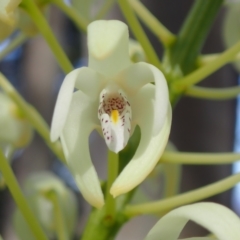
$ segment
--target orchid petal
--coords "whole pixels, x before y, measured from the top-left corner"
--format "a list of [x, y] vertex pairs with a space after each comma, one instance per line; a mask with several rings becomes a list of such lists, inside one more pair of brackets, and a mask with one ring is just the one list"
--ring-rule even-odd
[[88, 38], [89, 60], [89, 67], [99, 72], [106, 76], [111, 77], [130, 65], [130, 60], [128, 50], [128, 45], [129, 39], [128, 29], [127, 25], [122, 22], [115, 20], [107, 21], [103, 20], [99, 20], [92, 23], [88, 26]]
[[51, 131], [51, 141], [56, 141], [59, 137], [65, 124], [68, 114], [71, 101], [73, 95], [73, 91], [75, 87], [79, 89], [93, 99], [96, 99], [98, 96], [100, 87], [103, 81], [102, 77], [98, 73], [91, 69], [86, 67], [84, 67], [75, 70], [68, 74], [65, 78], [59, 92], [53, 115]]
[[154, 110], [155, 106], [152, 100], [155, 90], [155, 85], [148, 84], [143, 87], [135, 98], [132, 109], [136, 110], [132, 114], [139, 116], [137, 123], [141, 129], [141, 138], [140, 143], [136, 152], [134, 156], [115, 181], [110, 191], [114, 197], [127, 192], [131, 190], [143, 181], [147, 176], [153, 169], [157, 163], [166, 146], [170, 131], [171, 121], [171, 107], [169, 103], [168, 108], [168, 113], [165, 119], [164, 125], [157, 135], [153, 136], [152, 130], [152, 126], [154, 119]]
[[132, 65], [119, 74], [117, 81], [118, 81], [120, 86], [122, 86], [126, 93], [130, 95], [134, 95], [140, 88], [146, 84], [151, 82], [155, 83], [154, 104], [154, 114], [153, 131], [154, 135], [158, 134], [163, 125], [167, 114], [169, 97], [167, 83], [165, 78], [161, 71], [155, 67], [146, 63], [142, 62], [138, 63]]
[[229, 209], [224, 206], [214, 203], [201, 202], [203, 203], [198, 203], [181, 207], [173, 210], [160, 219], [154, 227], [150, 231], [145, 239], [146, 240], [176, 240], [180, 234], [182, 230], [188, 221], [191, 220], [202, 226], [210, 231], [215, 235], [217, 239], [222, 240], [236, 240], [240, 239], [240, 220], [236, 214]]
[[89, 149], [88, 139], [91, 132], [95, 127], [98, 122], [97, 115], [97, 101], [94, 102], [90, 101], [88, 97], [80, 91], [73, 94], [73, 97], [68, 117], [61, 136], [61, 141], [63, 145], [63, 149], [66, 157], [69, 168], [72, 173], [81, 192], [84, 198], [92, 205], [97, 208], [101, 208], [104, 204], [103, 196], [97, 174], [91, 160]]

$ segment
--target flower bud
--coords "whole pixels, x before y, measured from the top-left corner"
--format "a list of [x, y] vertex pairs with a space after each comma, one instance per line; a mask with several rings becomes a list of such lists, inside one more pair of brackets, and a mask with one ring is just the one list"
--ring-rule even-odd
[[[62, 181], [53, 174], [49, 172], [40, 172], [32, 175], [27, 179], [24, 185], [24, 190], [29, 204], [34, 214], [38, 220], [49, 239], [57, 237], [57, 232], [59, 228], [56, 218], [59, 218], [59, 215], [62, 216], [62, 221], [64, 221], [66, 234], [70, 240], [74, 233], [77, 217], [77, 202], [74, 194], [66, 187]], [[13, 221], [15, 230], [18, 236], [21, 240], [34, 239], [34, 237], [31, 232], [28, 225], [18, 209], [17, 209], [15, 213]], [[58, 212], [61, 211], [61, 214]]]
[[32, 129], [30, 125], [25, 118], [24, 118], [19, 109], [6, 95], [0, 92], [0, 145], [10, 145], [14, 148], [21, 148], [25, 146], [29, 143], [32, 138]]

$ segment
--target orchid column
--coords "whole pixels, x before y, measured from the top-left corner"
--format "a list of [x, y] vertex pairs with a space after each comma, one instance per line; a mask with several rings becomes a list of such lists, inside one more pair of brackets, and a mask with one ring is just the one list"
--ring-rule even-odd
[[[52, 141], [56, 141], [59, 137], [62, 143], [67, 163], [85, 199], [94, 207], [101, 208], [104, 204], [104, 199], [97, 174], [90, 158], [88, 143], [89, 134], [95, 129], [103, 136], [109, 149], [117, 154], [125, 147], [137, 124], [141, 130], [141, 138], [139, 146], [133, 158], [120, 174], [114, 182], [110, 190], [111, 194], [116, 197], [131, 190], [143, 181], [154, 168], [163, 152], [168, 139], [171, 123], [171, 107], [169, 103], [168, 88], [164, 75], [155, 67], [146, 63], [131, 63], [128, 52], [129, 37], [127, 25], [117, 20], [106, 21], [101, 20], [91, 23], [88, 28], [89, 67], [78, 68], [67, 75], [60, 90], [55, 109], [52, 123], [51, 134]], [[73, 92], [75, 87], [77, 91]]]

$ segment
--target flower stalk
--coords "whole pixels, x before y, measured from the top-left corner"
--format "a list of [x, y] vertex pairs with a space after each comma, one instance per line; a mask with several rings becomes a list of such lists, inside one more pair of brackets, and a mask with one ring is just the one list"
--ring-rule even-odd
[[130, 205], [127, 206], [125, 212], [126, 216], [131, 217], [142, 214], [164, 214], [174, 208], [191, 203], [210, 197], [223, 192], [231, 188], [239, 182], [240, 182], [240, 174], [236, 174], [219, 181], [197, 189], [169, 198], [164, 199], [162, 200], [145, 203], [142, 204]]
[[169, 197], [171, 197], [178, 194], [180, 187], [181, 178], [182, 174], [182, 169], [180, 164], [162, 164], [163, 171], [164, 177], [164, 198]]
[[91, 213], [90, 214], [87, 224], [84, 229], [84, 231], [82, 235], [79, 240], [97, 240], [95, 239], [102, 240], [113, 240], [115, 239], [118, 232], [122, 225], [128, 220], [122, 213], [118, 212], [118, 214], [116, 215], [114, 223], [110, 225], [106, 223], [105, 214], [105, 208], [101, 209], [93, 209]]
[[38, 8], [34, 1], [30, 0], [23, 0], [20, 6], [26, 11], [38, 28], [40, 32], [48, 44], [54, 55], [56, 60], [62, 69], [66, 74], [73, 70], [73, 67], [63, 50], [56, 39], [49, 26], [48, 23]]
[[28, 38], [25, 34], [21, 32], [22, 33], [20, 33], [12, 40], [8, 44], [0, 53], [0, 61], [11, 52], [22, 45]]
[[45, 235], [33, 213], [29, 207], [29, 206], [22, 192], [18, 183], [10, 166], [9, 165], [7, 160], [4, 155], [0, 148], [0, 170], [2, 173], [6, 184], [13, 198], [21, 212], [28, 224], [32, 231], [32, 232], [36, 238], [36, 239], [43, 240], [47, 240], [47, 238]]
[[162, 71], [163, 69], [160, 61], [155, 51], [143, 30], [135, 14], [128, 1], [129, 0], [119, 0], [118, 3], [121, 9], [121, 10], [125, 17], [132, 31], [136, 38], [142, 46], [144, 50], [148, 60], [148, 62], [152, 64], [158, 68]]
[[219, 89], [220, 88], [210, 88], [195, 86], [194, 86], [187, 88], [187, 89], [184, 94], [192, 97], [204, 99], [219, 100], [225, 100], [235, 98], [240, 94], [240, 88], [239, 86], [223, 88]]
[[176, 91], [183, 91], [187, 89], [187, 87], [189, 87], [199, 82], [203, 79], [210, 75], [223, 66], [228, 63], [232, 61], [233, 61], [236, 56], [240, 51], [240, 41], [234, 45], [230, 48], [224, 51], [223, 53], [219, 54], [219, 57], [214, 60], [212, 60], [209, 64], [199, 68], [191, 73], [180, 79], [172, 83], [172, 85]]
[[53, 190], [50, 190], [43, 194], [47, 197], [45, 198], [49, 199], [51, 201], [54, 207], [54, 222], [56, 226], [58, 239], [61, 240], [69, 240], [69, 237], [67, 233], [66, 227], [67, 225], [65, 221], [64, 215], [62, 211], [59, 197], [57, 193]]
[[238, 161], [240, 158], [240, 154], [238, 153], [231, 153], [233, 152], [225, 153], [197, 153], [181, 152], [177, 152], [165, 151], [162, 156], [159, 163], [163, 163], [182, 164], [193, 164], [200, 165], [225, 164], [229, 164]]
[[105, 1], [102, 5], [99, 11], [94, 18], [94, 20], [98, 20], [103, 19], [103, 18], [108, 12], [114, 4], [115, 2], [115, 0], [105, 0]]
[[175, 42], [176, 38], [176, 36], [169, 31], [150, 11], [138, 0], [129, 0], [129, 2], [131, 6], [138, 16], [146, 25], [158, 38], [163, 44], [165, 47], [169, 47], [170, 46]]
[[71, 6], [67, 5], [63, 0], [51, 0], [52, 4], [53, 3], [61, 9], [76, 25], [79, 29], [81, 31], [86, 32], [87, 28], [87, 26], [90, 22], [86, 19], [78, 12]]
[[108, 174], [107, 181], [106, 200], [106, 221], [111, 224], [114, 220], [116, 212], [116, 201], [110, 193], [110, 189], [118, 174], [118, 154], [115, 153], [109, 150], [108, 153]]

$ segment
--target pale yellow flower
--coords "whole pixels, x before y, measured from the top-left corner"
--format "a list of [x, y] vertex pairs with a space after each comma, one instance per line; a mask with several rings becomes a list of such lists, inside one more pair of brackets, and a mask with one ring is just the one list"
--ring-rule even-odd
[[[131, 190], [143, 181], [156, 165], [164, 149], [168, 139], [171, 123], [171, 107], [169, 103], [168, 88], [164, 75], [155, 66], [142, 62], [133, 64], [129, 57], [129, 41], [128, 28], [124, 23], [115, 20], [109, 21], [100, 20], [92, 23], [88, 26], [89, 67], [85, 67], [74, 70], [66, 76], [59, 93], [54, 113], [51, 131], [51, 138], [54, 142], [60, 137], [69, 168], [74, 176], [77, 184], [86, 200], [95, 207], [102, 207], [104, 203], [103, 195], [95, 169], [91, 161], [88, 144], [88, 138], [93, 129], [97, 129], [102, 135], [109, 149], [117, 154], [125, 147], [136, 126], [139, 125], [141, 132], [141, 138], [139, 146], [132, 159], [117, 178], [109, 192], [115, 197]], [[75, 87], [77, 91], [73, 92]]]

